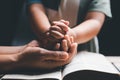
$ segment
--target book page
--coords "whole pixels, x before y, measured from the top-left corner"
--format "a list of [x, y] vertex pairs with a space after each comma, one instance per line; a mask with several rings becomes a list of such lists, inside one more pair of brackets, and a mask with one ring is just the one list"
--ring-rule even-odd
[[95, 53], [93, 53], [84, 51], [79, 53], [78, 53], [71, 62], [70, 64], [69, 62], [68, 66], [67, 64], [63, 71], [63, 77], [70, 73], [78, 71], [86, 70], [90, 70], [95, 71], [102, 72], [115, 74], [119, 74], [119, 71], [105, 58], [106, 57], [101, 54]]
[[120, 56], [107, 56], [106, 58], [117, 68], [120, 73]]
[[47, 72], [43, 74], [30, 74], [32, 75], [28, 74], [7, 74], [1, 78], [6, 80], [7, 79], [12, 79], [10, 80], [14, 79], [17, 80], [15, 79], [19, 79], [22, 80], [20, 79], [31, 80], [37, 80], [37, 79], [41, 80], [45, 79], [44, 80], [50, 79], [48, 80], [61, 80], [61, 70], [55, 70], [57, 71]]

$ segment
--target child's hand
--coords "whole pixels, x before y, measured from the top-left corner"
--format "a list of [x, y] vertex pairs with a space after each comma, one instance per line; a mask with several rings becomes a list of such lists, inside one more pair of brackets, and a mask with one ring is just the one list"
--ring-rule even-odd
[[56, 39], [63, 39], [65, 37], [63, 36], [67, 34], [68, 36], [72, 36], [74, 39], [76, 36], [73, 30], [73, 28], [72, 30], [69, 26], [69, 22], [64, 20], [59, 20], [61, 21], [55, 21], [52, 23], [55, 25], [50, 28], [50, 35]]
[[[49, 31], [45, 34], [46, 38], [42, 39], [42, 41], [43, 39], [42, 44], [45, 44], [41, 46], [45, 47], [43, 48], [50, 49], [51, 51], [51, 48], [52, 50], [54, 45], [55, 47], [56, 43], [61, 43], [61, 42], [64, 38], [65, 34], [67, 33], [68, 29], [69, 22], [67, 21], [61, 20], [59, 21], [54, 21], [52, 26], [50, 27]], [[51, 46], [52, 46], [53, 47], [51, 47]]]
[[62, 43], [57, 43], [55, 47], [55, 50], [59, 50], [68, 52], [70, 47], [71, 47], [71, 44], [74, 43], [73, 37], [71, 35], [71, 37], [67, 35], [65, 35], [64, 39], [60, 42]]
[[73, 37], [71, 36], [65, 35], [65, 38], [62, 40], [61, 45], [61, 50], [64, 51], [68, 52], [70, 47], [71, 47], [71, 45], [74, 41]]
[[[59, 20], [61, 21], [55, 21], [53, 22], [53, 26], [51, 27], [46, 35], [49, 37], [44, 40], [47, 40], [47, 44], [45, 45], [47, 48], [48, 49], [52, 49], [54, 48], [50, 46], [55, 46], [57, 42], [57, 47], [59, 48], [60, 46], [60, 49], [57, 50], [60, 50], [67, 51], [70, 44], [71, 44], [70, 38], [72, 35], [73, 37], [71, 38], [74, 38], [74, 33], [72, 29], [70, 29], [68, 25], [69, 25], [69, 22], [64, 20]], [[65, 42], [66, 42], [67, 39], [67, 44], [63, 44], [65, 47], [66, 45], [66, 47], [62, 49], [60, 45]], [[66, 35], [69, 36], [69, 38], [64, 35], [68, 34]]]
[[69, 26], [68, 27], [69, 23], [68, 21], [61, 20], [59, 21], [53, 21], [53, 25], [51, 26], [49, 31], [50, 35], [51, 36], [55, 38], [56, 39], [61, 39], [65, 37], [63, 36], [67, 33]]

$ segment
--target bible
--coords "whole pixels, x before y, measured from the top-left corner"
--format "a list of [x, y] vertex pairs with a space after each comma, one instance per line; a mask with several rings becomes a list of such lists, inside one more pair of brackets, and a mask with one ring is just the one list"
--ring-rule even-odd
[[83, 51], [81, 52], [79, 52], [73, 59], [70, 63], [61, 68], [55, 69], [57, 70], [52, 70], [47, 72], [47, 71], [43, 73], [37, 74], [31, 74], [33, 75], [29, 74], [7, 74], [2, 77], [2, 80], [9, 80], [7, 79], [15, 80], [13, 79], [17, 80], [19, 79], [26, 80], [120, 80], [120, 74], [119, 70], [114, 67], [114, 65], [112, 65], [110, 61], [108, 61], [106, 57], [102, 54], [89, 52]]

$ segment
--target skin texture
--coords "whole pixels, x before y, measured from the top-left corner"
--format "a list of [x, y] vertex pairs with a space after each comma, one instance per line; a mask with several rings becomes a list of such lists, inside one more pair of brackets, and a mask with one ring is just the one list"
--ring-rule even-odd
[[[33, 68], [40, 68], [51, 69], [55, 68], [59, 66], [62, 66], [69, 63], [75, 55], [77, 52], [77, 44], [81, 44], [86, 42], [88, 41], [98, 34], [101, 28], [105, 18], [105, 15], [103, 14], [104, 13], [92, 11], [94, 12], [88, 12], [84, 21], [80, 24], [72, 28], [69, 27], [69, 21], [62, 20], [50, 23], [47, 17], [43, 6], [41, 5], [43, 4], [31, 4], [33, 5], [29, 6], [29, 14], [32, 25], [33, 30], [38, 38], [39, 41], [33, 41], [25, 45], [16, 47], [11, 47], [1, 46], [0, 49], [0, 62], [1, 72], [12, 70], [18, 68], [28, 68], [26, 67]], [[50, 41], [50, 45], [54, 44], [54, 48], [53, 50], [49, 50], [44, 47], [43, 44], [45, 44], [48, 42], [46, 40]], [[55, 39], [56, 41], [57, 42], [53, 43], [49, 40], [51, 39]]]
[[[31, 69], [37, 68], [42, 69], [40, 68], [47, 69], [52, 69], [57, 67], [62, 66], [69, 63], [72, 59], [75, 54], [76, 54], [77, 48], [77, 44], [72, 42], [71, 41], [71, 46], [69, 47], [69, 51], [65, 52], [67, 51], [54, 51], [45, 49], [40, 47], [38, 41], [34, 40], [29, 43], [23, 46], [11, 47], [2, 46], [0, 47], [0, 51], [2, 50], [2, 52], [0, 52], [0, 67], [1, 67], [0, 70], [1, 73], [7, 72], [15, 69], [26, 68], [33, 68]], [[67, 40], [63, 39], [61, 47], [62, 45], [66, 45], [67, 44]], [[63, 49], [63, 50], [67, 48], [64, 46]]]
[[[80, 24], [74, 27], [70, 28], [69, 25], [69, 21], [61, 20], [52, 22], [52, 25], [49, 21], [46, 15], [46, 13], [43, 5], [41, 4], [37, 4], [37, 3], [29, 6], [28, 10], [29, 12], [29, 18], [30, 18], [33, 30], [38, 38], [38, 41], [32, 41], [26, 45], [20, 46], [15, 47], [17, 46], [12, 47], [8, 46], [9, 47], [3, 46], [1, 46], [0, 49], [0, 71], [3, 72], [4, 72], [18, 68], [41, 68], [50, 69], [55, 68], [59, 66], [62, 66], [69, 63], [75, 55], [77, 52], [77, 44], [81, 44], [86, 42], [90, 40], [99, 33], [100, 30], [103, 24], [105, 17], [105, 16], [103, 13], [94, 11], [88, 12], [83, 22]], [[54, 45], [54, 47], [52, 50], [48, 50], [47, 48], [52, 45]], [[49, 46], [43, 46], [44, 44], [48, 44], [46, 43], [51, 43], [47, 45]], [[55, 42], [52, 42], [52, 40], [54, 41], [55, 38]]]
[[[49, 21], [46, 14], [44, 6], [41, 4], [34, 3], [36, 4], [34, 4], [33, 4], [28, 7], [28, 11], [32, 26], [33, 30], [38, 38], [38, 39], [40, 43], [42, 42], [44, 44], [41, 44], [41, 45], [42, 47], [47, 49], [48, 48], [52, 45], [53, 47], [53, 45], [58, 48], [57, 49], [57, 50], [61, 50], [69, 52], [70, 48], [71, 48], [72, 40], [74, 40], [73, 43], [76, 42], [74, 43], [80, 44], [88, 42], [90, 40], [96, 36], [99, 32], [102, 26], [105, 19], [105, 17], [104, 13], [95, 11], [92, 11], [87, 13], [85, 18], [83, 22], [79, 24], [74, 27], [69, 28], [69, 21], [63, 20], [56, 21], [50, 22]], [[64, 49], [61, 49], [61, 45], [60, 47], [61, 44], [63, 48], [63, 45], [66, 46]], [[71, 61], [74, 55], [71, 55], [72, 58], [69, 57], [67, 58], [70, 58]], [[47, 47], [42, 46], [42, 45], [43, 45], [46, 44], [47, 44]], [[44, 38], [39, 38], [42, 36]], [[65, 44], [62, 43], [67, 43]], [[57, 43], [57, 46], [55, 46], [56, 45]], [[54, 50], [53, 48], [52, 50]], [[60, 64], [59, 62], [58, 64]], [[67, 40], [64, 40], [65, 39]]]
[[[65, 21], [60, 21], [62, 20], [54, 22], [53, 21], [54, 25], [50, 24], [50, 23], [47, 17], [45, 12], [44, 7], [42, 4], [33, 4], [29, 6], [29, 14], [31, 15], [30, 17], [32, 22], [30, 23], [34, 24], [33, 26], [33, 30], [37, 32], [34, 33], [38, 33], [38, 34], [44, 31], [45, 32], [49, 31], [50, 29], [51, 31], [51, 35], [55, 37], [57, 39], [62, 39], [64, 37], [65, 33], [66, 30], [67, 32], [66, 34], [69, 36], [73, 36], [74, 39], [76, 43], [81, 44], [86, 42], [90, 40], [98, 34], [102, 26], [105, 19], [105, 17], [104, 13], [95, 11], [88, 12], [83, 22], [80, 24], [74, 27], [70, 28], [69, 26], [70, 25], [63, 22]], [[42, 21], [43, 19], [45, 23], [46, 23], [48, 24], [44, 24]], [[68, 29], [65, 28], [68, 26]], [[59, 30], [61, 29], [64, 31]], [[52, 31], [51, 29], [52, 26]]]

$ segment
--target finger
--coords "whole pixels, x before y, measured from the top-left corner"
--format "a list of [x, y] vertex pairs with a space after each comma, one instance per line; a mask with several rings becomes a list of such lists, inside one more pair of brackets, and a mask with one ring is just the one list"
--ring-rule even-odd
[[50, 35], [57, 39], [65, 38], [64, 37], [64, 35], [57, 31], [51, 30], [50, 33]]
[[68, 57], [68, 53], [67, 53], [63, 51], [48, 51], [44, 53], [42, 53], [42, 58], [45, 60], [49, 60], [62, 61], [66, 60]]
[[32, 40], [30, 43], [29, 42], [27, 46], [36, 47], [40, 46], [39, 45], [38, 41], [36, 40]]
[[72, 44], [74, 41], [73, 37], [71, 35], [70, 40]]
[[67, 25], [69, 25], [69, 21], [66, 21], [62, 19], [63, 20], [59, 20], [62, 22]]
[[49, 30], [47, 33], [46, 31], [46, 36], [49, 36], [50, 35]]
[[62, 50], [67, 52], [68, 51], [67, 40], [63, 39], [65, 40], [62, 40], [62, 44], [61, 47], [62, 45]]
[[55, 60], [62, 61], [67, 59], [68, 57], [68, 53], [64, 51], [53, 51], [42, 48], [39, 49], [39, 55], [41, 59], [42, 57], [42, 60]]
[[77, 51], [77, 43], [72, 43], [69, 50], [69, 58], [70, 60], [76, 55]]
[[68, 47], [71, 45], [71, 41], [69, 36], [67, 35], [65, 35], [65, 40], [66, 38]]
[[[77, 46], [77, 44], [75, 43], [73, 43], [70, 48], [69, 54], [70, 53], [69, 59], [67, 58], [63, 60], [57, 59], [49, 59], [51, 58], [45, 60], [47, 61], [44, 61], [48, 64], [50, 64], [49, 67], [50, 68], [59, 67], [57, 66], [62, 66], [70, 62], [70, 59], [71, 61], [74, 56], [75, 56], [77, 48], [76, 50]], [[67, 54], [68, 54], [68, 53], [67, 52]]]
[[66, 34], [66, 31], [63, 30], [59, 27], [55, 25], [50, 27], [50, 32], [52, 30], [57, 31], [63, 34]]
[[51, 37], [50, 31], [46, 34], [47, 36], [47, 40], [50, 41], [55, 39], [52, 35]]
[[54, 49], [56, 50], [60, 50], [60, 43], [58, 43], [56, 44]]
[[67, 32], [68, 30], [68, 26], [65, 24], [61, 22], [54, 21], [53, 24], [58, 26], [63, 30]]

